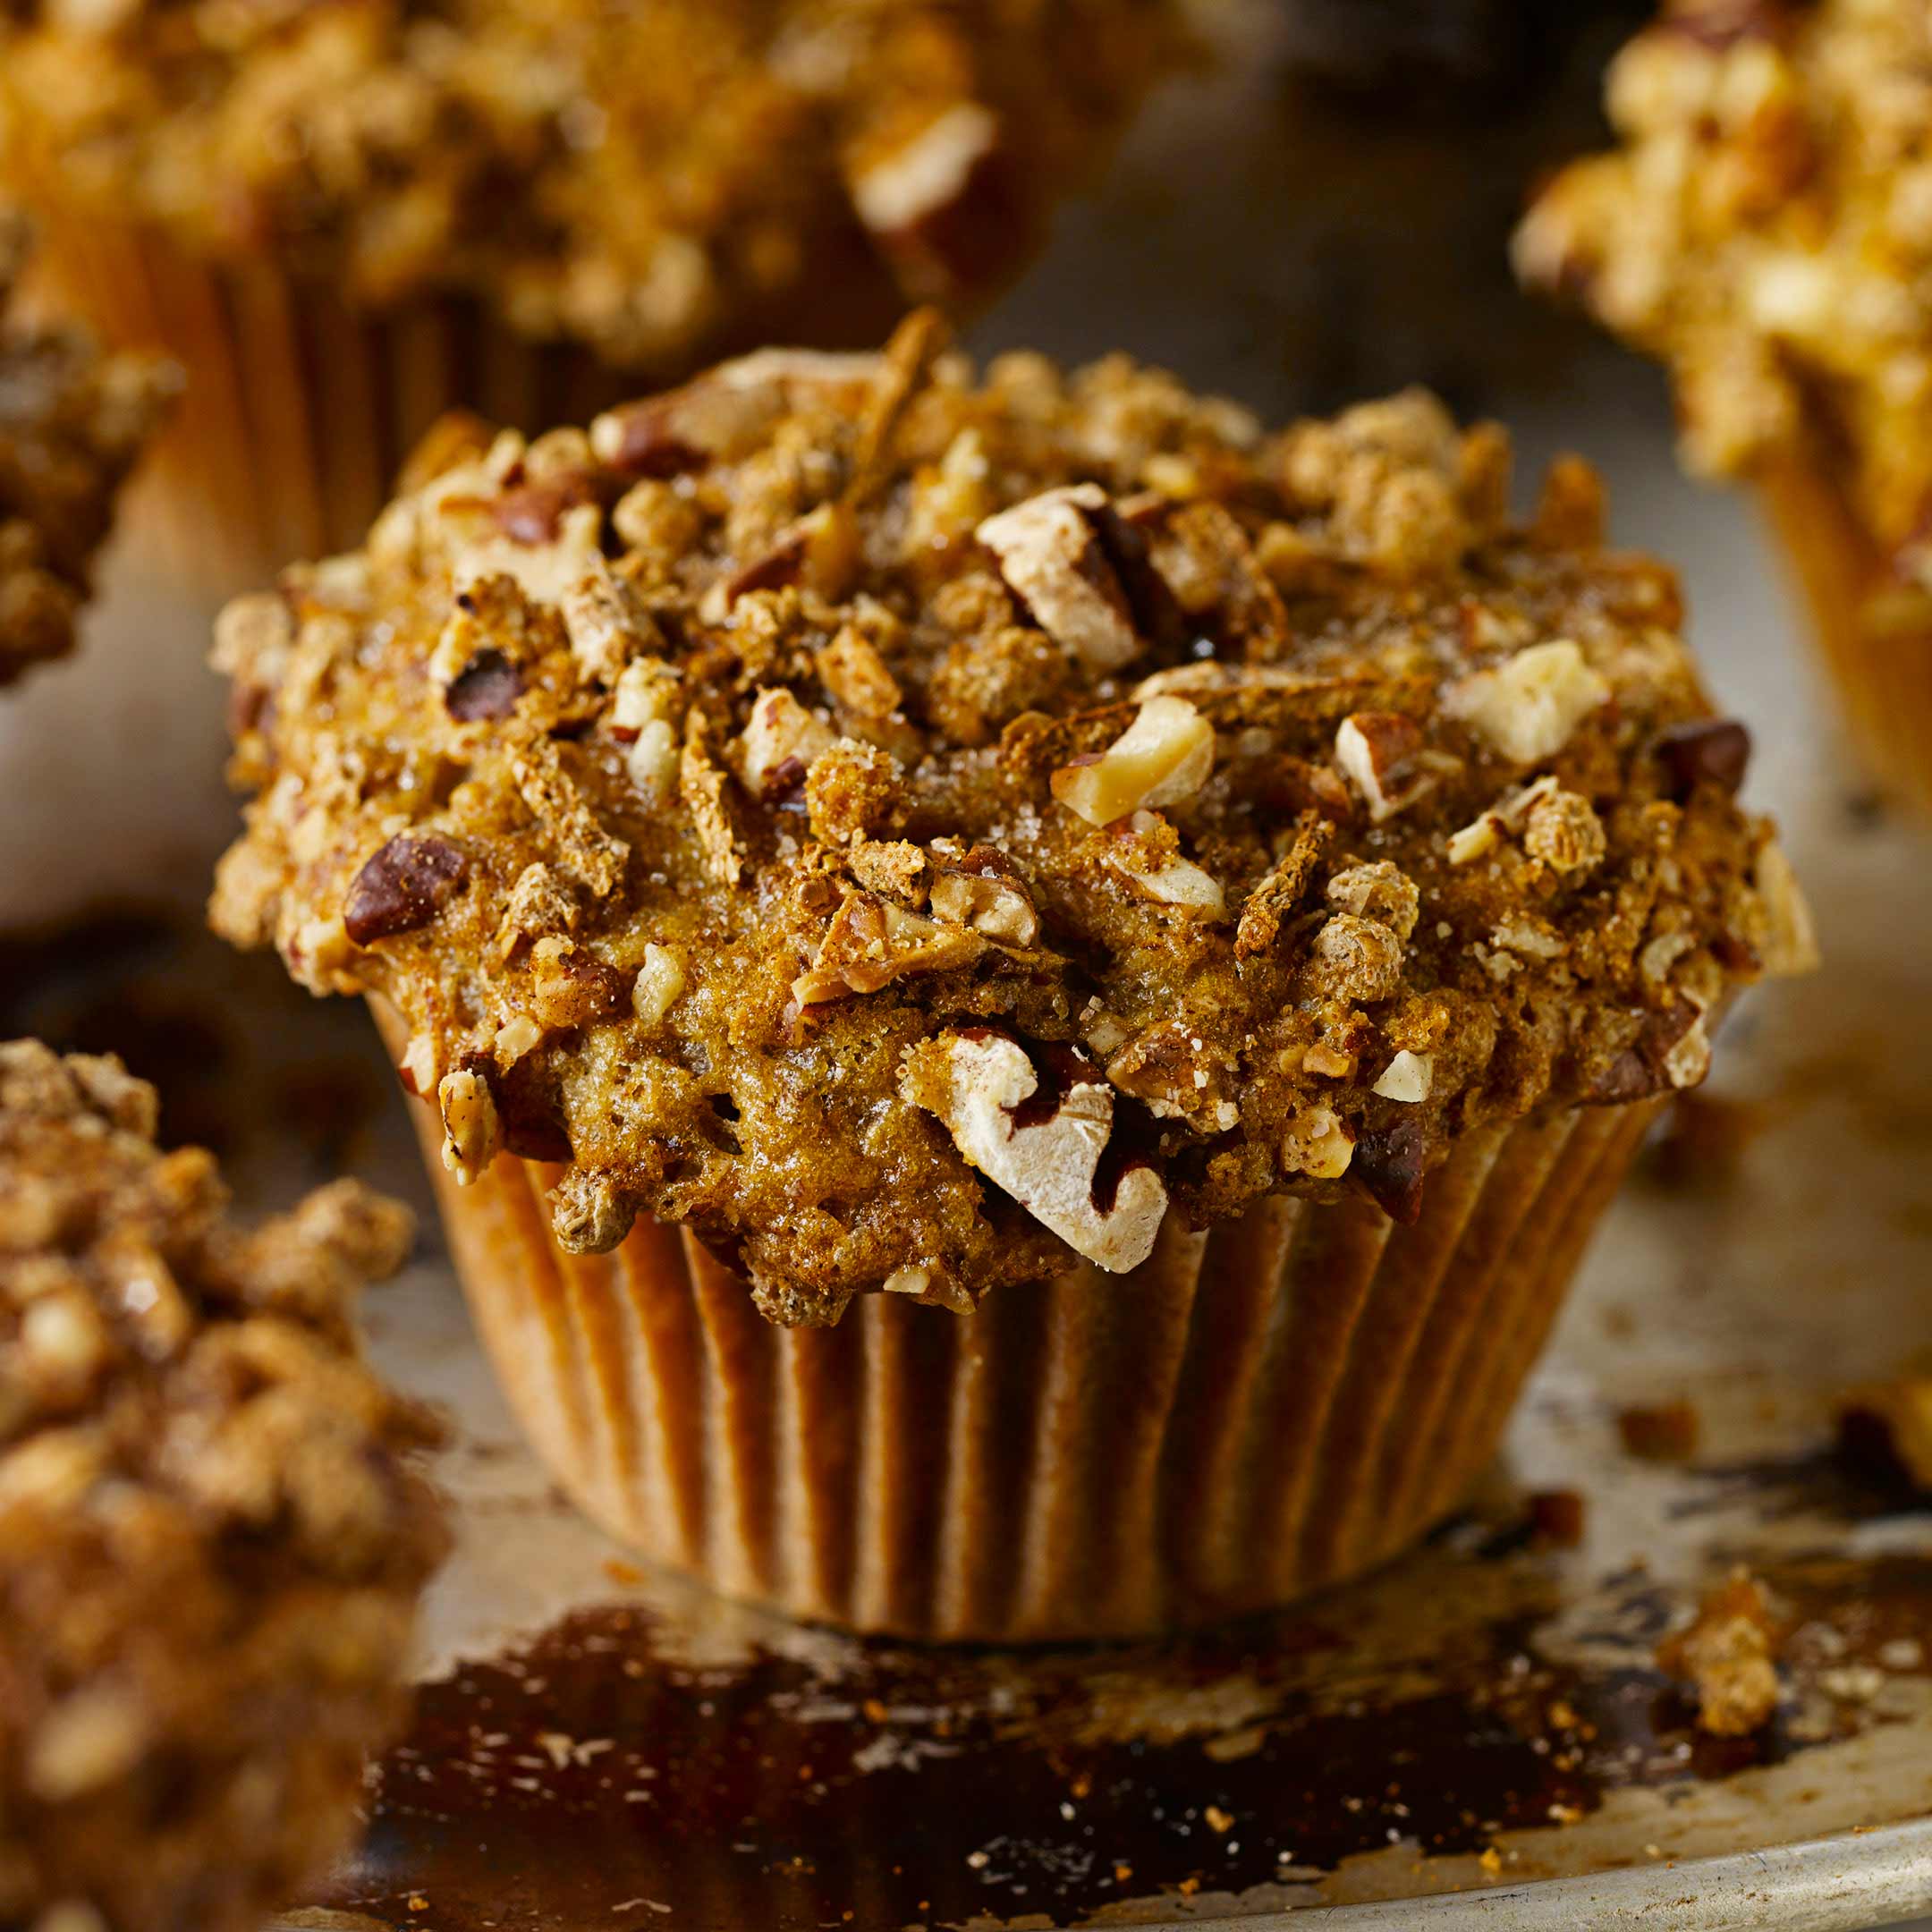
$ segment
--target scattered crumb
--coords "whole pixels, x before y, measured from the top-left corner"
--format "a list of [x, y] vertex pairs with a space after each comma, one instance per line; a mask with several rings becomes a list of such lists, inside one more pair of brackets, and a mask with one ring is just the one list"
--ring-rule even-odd
[[1585, 1528], [1587, 1506], [1585, 1497], [1576, 1490], [1567, 1488], [1531, 1493], [1528, 1502], [1533, 1541], [1543, 1546], [1562, 1548], [1574, 1548], [1581, 1543]]
[[1932, 1376], [1905, 1375], [1886, 1381], [1864, 1385], [1849, 1392], [1838, 1403], [1838, 1430], [1841, 1451], [1851, 1462], [1923, 1492], [1932, 1492]]
[[1659, 1669], [1688, 1683], [1697, 1692], [1699, 1728], [1716, 1736], [1746, 1736], [1760, 1729], [1770, 1719], [1780, 1697], [1775, 1661], [1782, 1636], [1761, 1586], [1740, 1565], [1724, 1584], [1704, 1597], [1693, 1623], [1663, 1640], [1655, 1656]]
[[1215, 1832], [1224, 1835], [1231, 1830], [1235, 1822], [1233, 1816], [1217, 1806], [1210, 1804], [1205, 1808], [1204, 1816], [1207, 1822]]
[[1479, 1862], [1485, 1872], [1493, 1877], [1500, 1875], [1503, 1868], [1502, 1858], [1496, 1846], [1492, 1845], [1484, 1850], [1479, 1858]]
[[614, 1583], [624, 1588], [632, 1588], [641, 1585], [645, 1580], [645, 1574], [639, 1567], [620, 1559], [611, 1558], [605, 1561], [603, 1567], [606, 1576]]
[[1701, 1430], [1697, 1409], [1690, 1402], [1677, 1401], [1654, 1405], [1631, 1405], [1620, 1411], [1616, 1420], [1624, 1448], [1632, 1455], [1647, 1461], [1673, 1462], [1688, 1461], [1696, 1453]]

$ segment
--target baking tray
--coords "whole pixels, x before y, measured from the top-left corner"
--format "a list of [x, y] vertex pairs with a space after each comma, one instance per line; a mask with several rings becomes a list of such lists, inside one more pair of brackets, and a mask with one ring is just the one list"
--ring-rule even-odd
[[[1423, 369], [1515, 427], [1526, 471], [1575, 444], [1607, 471], [1618, 538], [1682, 561], [1698, 643], [1719, 693], [1758, 733], [1750, 798], [1778, 813], [1824, 931], [1825, 972], [1752, 994], [1730, 1021], [1713, 1087], [1681, 1109], [1606, 1224], [1485, 1491], [1426, 1546], [1377, 1576], [1280, 1615], [1163, 1644], [1006, 1655], [860, 1644], [776, 1622], [642, 1572], [567, 1507], [520, 1444], [469, 1335], [394, 1082], [358, 1010], [303, 1000], [269, 962], [231, 957], [182, 920], [232, 816], [212, 784], [219, 695], [191, 669], [206, 622], [115, 572], [87, 651], [0, 713], [0, 760], [15, 805], [0, 825], [0, 919], [49, 928], [0, 943], [0, 1023], [126, 1055], [163, 1084], [171, 1132], [218, 1145], [248, 1205], [273, 1203], [347, 1165], [424, 1207], [421, 1257], [369, 1307], [383, 1365], [456, 1419], [435, 1471], [453, 1502], [458, 1547], [427, 1605], [415, 1727], [371, 1774], [369, 1842], [287, 1926], [352, 1932], [942, 1926], [1482, 1925], [1873, 1926], [1932, 1909], [1932, 1524], [1917, 1500], [1834, 1453], [1833, 1404], [1846, 1387], [1932, 1357], [1932, 916], [1925, 843], [1868, 796], [1837, 749], [1773, 560], [1741, 504], [1681, 480], [1658, 377], [1512, 301], [1495, 276], [1446, 333], [1452, 363]], [[1333, 181], [1294, 191], [1323, 149], [1258, 63], [1178, 89], [1140, 133], [1106, 196], [1072, 215], [1060, 249], [971, 341], [1078, 355], [1123, 344], [1277, 415], [1358, 391], [1405, 355], [1415, 312], [1378, 333], [1334, 305], [1322, 225], [1418, 172], [1343, 153]], [[1758, 1739], [1708, 1740], [1651, 1661], [1657, 1637], [1740, 1561], [1772, 1587], [1791, 1623], [1784, 1705]], [[1700, 1438], [1688, 1461], [1639, 1461], [1621, 1445], [1623, 1410], [1689, 1400]], [[1568, 1490], [1585, 1499], [1577, 1546], [1539, 1544], [1531, 1496]], [[1384, 312], [1412, 263], [1385, 262]]]

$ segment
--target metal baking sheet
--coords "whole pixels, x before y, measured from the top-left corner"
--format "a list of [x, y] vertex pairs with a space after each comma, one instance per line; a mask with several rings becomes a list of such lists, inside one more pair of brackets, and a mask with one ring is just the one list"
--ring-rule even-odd
[[[1498, 275], [1443, 260], [1479, 232], [1393, 208], [1429, 170], [1413, 156], [1326, 149], [1258, 59], [1177, 89], [1144, 128], [1106, 194], [1071, 216], [1056, 254], [971, 339], [978, 351], [1033, 343], [1071, 357], [1123, 345], [1275, 413], [1343, 399], [1404, 359], [1516, 428], [1526, 475], [1560, 448], [1584, 447], [1609, 474], [1617, 538], [1681, 560], [1713, 684], [1758, 739], [1750, 796], [1780, 815], [1825, 934], [1826, 971], [1752, 995], [1728, 1027], [1715, 1080], [1658, 1140], [1598, 1241], [1490, 1483], [1430, 1544], [1369, 1580], [1271, 1618], [1162, 1644], [1006, 1655], [869, 1646], [775, 1622], [641, 1571], [568, 1509], [518, 1440], [478, 1356], [430, 1220], [419, 1265], [369, 1303], [383, 1363], [458, 1418], [436, 1472], [453, 1501], [459, 1546], [428, 1605], [415, 1728], [371, 1774], [368, 1846], [285, 1924], [336, 1932], [963, 1926], [1473, 1925], [1875, 1926], [1932, 1906], [1932, 1513], [1833, 1453], [1832, 1403], [1848, 1385], [1932, 1359], [1932, 922], [1925, 841], [1868, 794], [1839, 749], [1774, 563], [1746, 505], [1679, 478], [1661, 380], [1510, 299]], [[304, 1001], [269, 962], [235, 960], [174, 919], [114, 913], [61, 926], [81, 904], [192, 903], [231, 815], [212, 782], [219, 694], [194, 666], [204, 622], [117, 572], [86, 653], [0, 713], [0, 767], [19, 805], [0, 826], [0, 923], [48, 929], [0, 942], [0, 1020], [78, 1045], [118, 1047], [163, 1082], [174, 1131], [221, 1147], [248, 1201], [281, 1199], [343, 1164], [428, 1206], [394, 1086], [359, 1011]], [[1650, 1660], [1657, 1636], [1739, 1561], [1773, 1588], [1791, 1623], [1784, 1707], [1756, 1740], [1708, 1740]], [[1696, 1405], [1700, 1441], [1688, 1462], [1640, 1462], [1621, 1445], [1620, 1411], [1682, 1398]], [[1530, 1495], [1560, 1489], [1584, 1497], [1582, 1543], [1552, 1550], [1532, 1537]], [[1372, 206], [1382, 250], [1337, 277], [1330, 242]], [[1555, 136], [1546, 128], [1499, 139], [1497, 167]], [[1468, 147], [1436, 155], [1445, 197]]]

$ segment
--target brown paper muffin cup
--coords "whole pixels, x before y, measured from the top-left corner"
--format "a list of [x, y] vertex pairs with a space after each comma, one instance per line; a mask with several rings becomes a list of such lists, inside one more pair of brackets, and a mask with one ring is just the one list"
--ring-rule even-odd
[[574, 344], [531, 343], [504, 327], [481, 304], [454, 296], [423, 296], [384, 313], [352, 309], [327, 283], [292, 276], [268, 262], [225, 265], [195, 259], [151, 227], [43, 211], [35, 267], [38, 296], [116, 346], [163, 350], [184, 368], [184, 404], [150, 455], [122, 517], [137, 564], [210, 605], [270, 582], [284, 565], [356, 547], [389, 497], [402, 462], [436, 418], [458, 406], [527, 431], [588, 419], [638, 386]]
[[[433, 1110], [414, 1107], [460, 1275], [488, 1352], [522, 1427], [563, 1487], [604, 1528], [651, 1559], [799, 1618], [926, 1640], [1005, 1641], [1129, 1636], [1275, 1606], [1385, 1560], [1451, 1511], [1490, 1459], [1589, 1237], [1624, 1174], [1655, 1106], [1577, 1110], [1470, 1136], [1430, 1181], [1419, 1222], [1398, 1227], [1371, 1203], [1272, 1200], [1240, 1222], [1194, 1235], [1171, 1217], [1151, 1259], [1125, 1276], [1085, 1268], [1035, 1289], [1004, 1290], [963, 1318], [880, 1293], [861, 1298], [834, 1330], [781, 1330], [758, 1314], [747, 1286], [686, 1233], [643, 1220], [612, 1254], [574, 1257], [554, 1243], [544, 1195], [557, 1170], [502, 1156], [478, 1184], [461, 1190], [442, 1172]], [[394, 1051], [401, 1031], [378, 1012]]]
[[1816, 448], [1768, 462], [1754, 479], [1767, 519], [1809, 606], [1818, 640], [1859, 752], [1880, 786], [1932, 813], [1932, 595], [1902, 581], [1834, 475], [1829, 457]]

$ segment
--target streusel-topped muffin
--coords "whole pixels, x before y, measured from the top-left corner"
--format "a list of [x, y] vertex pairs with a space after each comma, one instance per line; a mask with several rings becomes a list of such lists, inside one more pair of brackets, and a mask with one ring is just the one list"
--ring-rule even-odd
[[[597, 358], [668, 380], [710, 354], [769, 339], [870, 343], [913, 298], [976, 305], [1025, 263], [1061, 198], [1097, 175], [1142, 96], [1187, 50], [1178, 0], [652, 0], [646, 5], [519, 0], [359, 0], [320, 7], [139, 0], [102, 10], [30, 4], [0, 13], [0, 98], [12, 136], [0, 145], [0, 175], [47, 214], [62, 274], [115, 339], [159, 337], [189, 363], [205, 402], [195, 448], [179, 451], [182, 489], [214, 507], [237, 553], [219, 567], [266, 575], [292, 556], [354, 541], [386, 496], [407, 445], [445, 408], [474, 406], [532, 428], [620, 390], [597, 376]], [[252, 521], [255, 556], [234, 540]]]
[[244, 945], [271, 942], [312, 989], [369, 994], [394, 1017], [404, 1082], [438, 1107], [444, 1165], [479, 1183], [502, 1153], [542, 1167], [555, 1241], [571, 1257], [664, 1243], [644, 1221], [685, 1224], [780, 1324], [828, 1326], [868, 1290], [970, 1309], [1062, 1278], [1132, 1277], [1288, 1196], [1380, 1230], [1419, 1224], [1458, 1151], [1593, 1106], [1623, 1116], [1705, 1076], [1711, 1027], [1735, 986], [1808, 960], [1803, 908], [1767, 825], [1738, 808], [1745, 732], [1713, 716], [1682, 644], [1676, 583], [1662, 566], [1603, 548], [1598, 486], [1580, 464], [1559, 466], [1530, 525], [1510, 522], [1508, 440], [1415, 393], [1279, 432], [1119, 358], [1066, 377], [1034, 356], [1003, 357], [981, 382], [918, 320], [876, 358], [767, 352], [536, 443], [453, 427], [357, 554], [298, 571], [224, 618], [217, 660], [236, 680], [237, 778], [258, 794], [213, 902], [216, 928]]
[[25, 220], [0, 208], [0, 685], [11, 682], [34, 665], [61, 657], [72, 648], [77, 615], [88, 595], [93, 557], [109, 528], [115, 495], [153, 428], [174, 386], [171, 371], [146, 358], [102, 356], [77, 332], [13, 324], [6, 313], [26, 260], [30, 238]]
[[1829, 651], [1883, 775], [1932, 797], [1926, 735], [1932, 719], [1932, 300], [1927, 295], [1932, 262], [1932, 16], [1911, 0], [1826, 0], [1799, 9], [1757, 0], [1673, 0], [1657, 23], [1627, 46], [1611, 71], [1608, 98], [1621, 148], [1570, 166], [1542, 193], [1518, 234], [1517, 264], [1529, 280], [1582, 302], [1620, 335], [1666, 362], [1676, 385], [1685, 462], [1699, 473], [1747, 478], [1761, 488], [1813, 597]]
[[231, 1225], [212, 1158], [199, 1150], [157, 1152], [155, 1093], [110, 1060], [60, 1056], [26, 1040], [0, 1046], [0, 1924], [102, 1924], [115, 1932], [240, 1931], [292, 1896], [348, 1839], [365, 1757], [400, 1716], [402, 1662], [418, 1593], [443, 1549], [438, 1505], [405, 1459], [435, 1435], [428, 1416], [383, 1386], [359, 1358], [352, 1308], [362, 1280], [396, 1267], [411, 1237], [406, 1211], [343, 1182], [250, 1233]]

